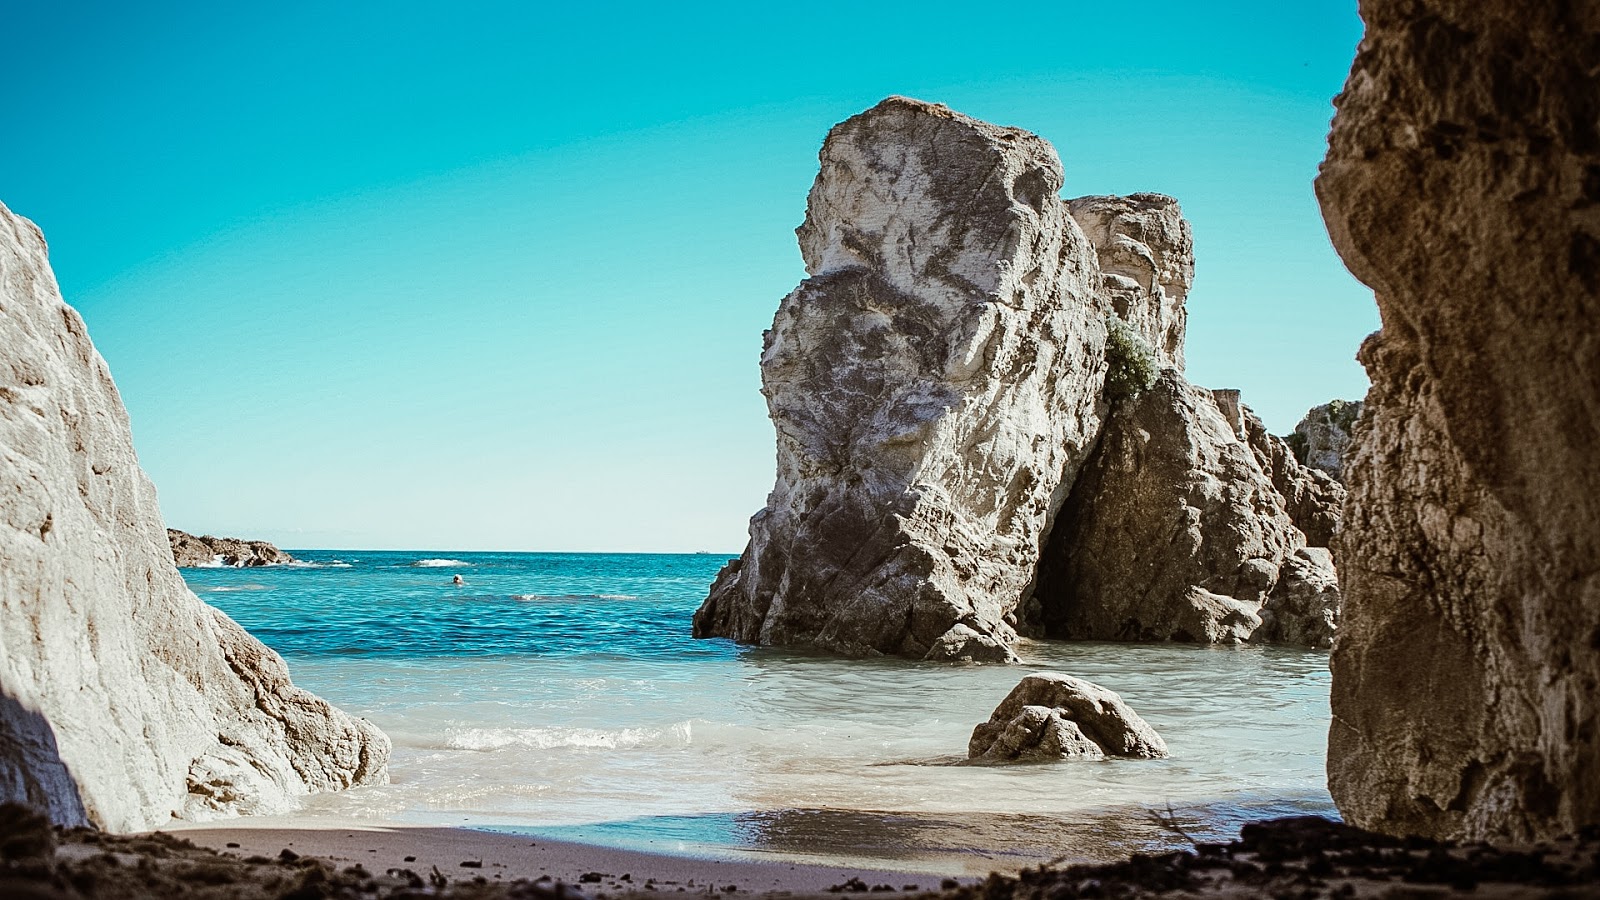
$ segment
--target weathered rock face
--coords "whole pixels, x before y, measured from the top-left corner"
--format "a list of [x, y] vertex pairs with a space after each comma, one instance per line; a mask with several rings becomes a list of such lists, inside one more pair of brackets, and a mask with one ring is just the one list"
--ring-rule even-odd
[[781, 303], [761, 357], [763, 388], [778, 437], [777, 480], [766, 507], [751, 520], [749, 545], [740, 560], [723, 569], [693, 623], [696, 636], [729, 636], [742, 642], [811, 647], [852, 655], [889, 654], [941, 658], [989, 655], [1014, 637], [1012, 613], [1031, 581], [1046, 523], [1098, 430], [1106, 316], [1096, 251], [1058, 198], [1063, 174], [1050, 145], [1022, 130], [996, 127], [921, 101], [892, 98], [832, 129], [798, 237], [810, 277]]
[[1243, 435], [1280, 496], [1291, 519], [1302, 532], [1310, 546], [1329, 547], [1340, 525], [1346, 493], [1345, 487], [1325, 472], [1305, 466], [1296, 457], [1288, 442], [1269, 433], [1263, 422], [1245, 405], [1240, 416], [1243, 426]]
[[1166, 744], [1156, 731], [1115, 693], [1095, 683], [1051, 671], [1025, 676], [993, 712], [990, 720], [975, 727], [967, 752], [971, 762], [985, 764], [1069, 759], [1103, 759], [1107, 757], [1164, 758], [1169, 754]]
[[[1034, 593], [1045, 634], [1070, 639], [1229, 642], [1269, 638], [1290, 641], [1312, 632], [1320, 636], [1312, 644], [1327, 645], [1317, 625], [1289, 623], [1306, 603], [1275, 609], [1281, 569], [1306, 544], [1251, 446], [1242, 441], [1209, 392], [1188, 385], [1176, 371], [1168, 369], [1142, 396], [1117, 408], [1055, 522]], [[1258, 634], [1265, 617], [1280, 625]]]
[[1300, 463], [1326, 473], [1336, 480], [1342, 479], [1343, 459], [1350, 441], [1354, 424], [1363, 407], [1362, 401], [1336, 400], [1310, 409], [1286, 439]]
[[1156, 352], [1161, 364], [1182, 370], [1186, 321], [1185, 301], [1194, 277], [1194, 254], [1191, 230], [1175, 199], [1160, 194], [1140, 193], [1126, 197], [1110, 196], [1083, 197], [1069, 201], [1069, 211], [1096, 249], [1105, 291], [1117, 316], [1135, 328]]
[[46, 810], [55, 821], [129, 830], [154, 827], [172, 819], [280, 809], [295, 795], [384, 780], [389, 743], [381, 733], [292, 685], [281, 659], [186, 589], [175, 567], [152, 487], [138, 466], [122, 401], [78, 314], [61, 301], [38, 228], [0, 205], [0, 800], [18, 800]]
[[167, 532], [175, 562], [180, 567], [207, 567], [211, 566], [252, 567], [282, 564], [295, 561], [291, 555], [264, 541], [251, 541], [210, 536], [195, 536], [170, 527]]
[[1341, 98], [1317, 190], [1334, 244], [1354, 274], [1374, 289], [1384, 326], [1360, 351], [1373, 384], [1344, 470], [1351, 494], [1335, 549], [1345, 590], [1345, 616], [1333, 659], [1329, 787], [1346, 820], [1367, 829], [1471, 839], [1540, 839], [1600, 823], [1600, 429], [1600, 92], [1600, 10], [1592, 4], [1524, 4], [1498, 0], [1363, 0], [1367, 32]]

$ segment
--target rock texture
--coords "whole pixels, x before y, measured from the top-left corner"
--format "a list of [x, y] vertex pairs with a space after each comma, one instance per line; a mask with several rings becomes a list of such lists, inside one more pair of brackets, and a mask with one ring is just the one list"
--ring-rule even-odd
[[1296, 457], [1290, 444], [1282, 438], [1270, 434], [1262, 421], [1245, 405], [1240, 411], [1244, 438], [1254, 453], [1263, 471], [1267, 473], [1275, 489], [1283, 499], [1285, 509], [1311, 546], [1330, 547], [1341, 522], [1343, 505], [1347, 494], [1345, 487], [1330, 475], [1302, 464]]
[[986, 764], [1064, 759], [1103, 759], [1107, 757], [1164, 758], [1169, 754], [1165, 741], [1114, 692], [1091, 682], [1060, 673], [1043, 672], [1025, 676], [995, 710], [988, 721], [975, 727], [968, 749], [969, 762]]
[[152, 487], [137, 464], [127, 418], [116, 389], [78, 314], [60, 300], [39, 229], [0, 205], [0, 800], [19, 800], [44, 810], [56, 821], [130, 830], [159, 826], [175, 816], [198, 817], [281, 809], [296, 795], [384, 780], [389, 745], [382, 733], [292, 685], [281, 659], [186, 589], [175, 567]]
[[206, 567], [215, 566], [238, 567], [253, 567], [282, 564], [295, 561], [291, 555], [264, 541], [249, 541], [232, 538], [221, 538], [208, 535], [198, 537], [176, 529], [168, 528], [167, 533], [176, 565], [180, 567]]
[[1326, 473], [1337, 481], [1342, 479], [1344, 457], [1350, 442], [1354, 424], [1364, 405], [1362, 401], [1346, 401], [1337, 399], [1311, 409], [1286, 439], [1299, 462], [1309, 467]]
[[1363, 0], [1367, 30], [1338, 109], [1317, 189], [1333, 242], [1354, 274], [1374, 289], [1384, 326], [1359, 353], [1373, 384], [1344, 469], [1351, 493], [1336, 546], [1347, 603], [1333, 659], [1329, 789], [1349, 823], [1382, 831], [1470, 839], [1541, 839], [1600, 824], [1600, 456], [1600, 131], [1600, 9], [1593, 4], [1524, 4], [1500, 0]]
[[1104, 290], [1117, 316], [1137, 330], [1165, 365], [1182, 370], [1186, 319], [1185, 301], [1194, 277], [1194, 254], [1191, 230], [1174, 198], [1154, 193], [1139, 193], [1128, 196], [1094, 196], [1069, 200], [1068, 210], [1097, 250]]
[[[1250, 443], [1243, 441], [1210, 392], [1192, 387], [1169, 368], [1137, 399], [1118, 406], [1055, 522], [1033, 596], [1046, 634], [1067, 639], [1216, 642], [1274, 639], [1327, 647], [1332, 634], [1323, 630], [1325, 610], [1300, 589], [1293, 604], [1280, 603], [1281, 572], [1307, 543]], [[1315, 596], [1337, 600], [1337, 587]], [[1315, 621], [1296, 622], [1302, 612]], [[1275, 627], [1260, 631], [1269, 618]]]
[[1106, 316], [1110, 314], [1096, 251], [1058, 197], [1063, 175], [1053, 148], [1032, 133], [986, 124], [935, 105], [895, 96], [833, 128], [824, 144], [799, 239], [809, 277], [781, 303], [761, 354], [763, 389], [778, 436], [777, 480], [766, 507], [753, 518], [745, 554], [721, 572], [693, 622], [696, 636], [729, 636], [743, 642], [811, 647], [852, 655], [890, 654], [939, 658], [988, 655], [1014, 638], [1014, 609], [1029, 586], [1047, 522], [1099, 429]]

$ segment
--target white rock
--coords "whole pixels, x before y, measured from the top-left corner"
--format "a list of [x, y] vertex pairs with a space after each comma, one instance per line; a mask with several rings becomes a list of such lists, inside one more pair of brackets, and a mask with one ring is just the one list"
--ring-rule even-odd
[[91, 344], [81, 317], [61, 300], [38, 228], [0, 205], [0, 800], [22, 800], [46, 810], [54, 821], [125, 831], [158, 827], [176, 816], [194, 818], [286, 809], [296, 795], [385, 781], [389, 742], [376, 728], [291, 685], [283, 660], [187, 590], [175, 567], [153, 489], [135, 457], [127, 416], [105, 362]]

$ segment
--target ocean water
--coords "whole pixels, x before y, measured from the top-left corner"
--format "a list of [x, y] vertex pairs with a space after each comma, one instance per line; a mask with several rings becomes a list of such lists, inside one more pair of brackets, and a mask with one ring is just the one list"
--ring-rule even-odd
[[[762, 856], [976, 874], [1059, 858], [1095, 859], [1228, 837], [1248, 818], [1303, 813], [1336, 815], [1323, 783], [1329, 683], [1326, 654], [1283, 648], [1028, 642], [1019, 647], [1022, 667], [968, 666], [819, 657], [690, 638], [690, 618], [725, 556], [693, 555], [294, 551], [306, 564], [250, 569], [184, 569], [191, 587], [285, 657], [298, 683], [380, 726], [393, 739], [392, 784], [311, 797], [296, 816], [509, 830], [630, 848], [720, 856]], [[1165, 737], [1173, 758], [993, 767], [957, 766], [971, 732], [1024, 674], [1038, 669], [1068, 672], [1116, 690]]]

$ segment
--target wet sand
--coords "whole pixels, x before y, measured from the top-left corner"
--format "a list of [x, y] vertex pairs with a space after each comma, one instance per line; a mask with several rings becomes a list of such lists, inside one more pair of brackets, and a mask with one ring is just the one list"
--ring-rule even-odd
[[[540, 837], [440, 827], [254, 827], [242, 822], [231, 822], [225, 827], [187, 827], [167, 833], [232, 856], [278, 858], [285, 849], [300, 856], [322, 859], [339, 868], [357, 865], [377, 874], [393, 869], [410, 870], [425, 878], [435, 871], [455, 882], [481, 877], [491, 881], [535, 880], [546, 877], [580, 887], [586, 896], [637, 891], [664, 893], [776, 893], [813, 894], [862, 885], [870, 888], [886, 886], [897, 892], [938, 890], [947, 877], [925, 873], [810, 864], [797, 862], [724, 859], [636, 851], [545, 839]], [[971, 875], [948, 875], [963, 884], [976, 881]]]

